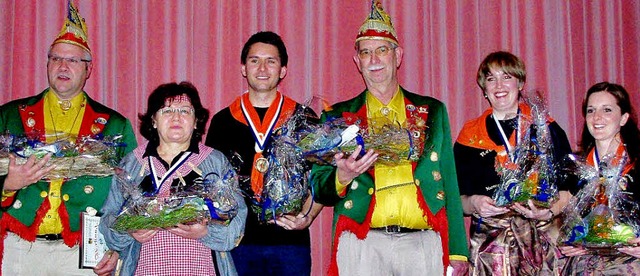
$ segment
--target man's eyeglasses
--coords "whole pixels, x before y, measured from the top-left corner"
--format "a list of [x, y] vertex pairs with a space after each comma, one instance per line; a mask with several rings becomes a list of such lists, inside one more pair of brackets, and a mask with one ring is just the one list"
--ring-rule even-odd
[[48, 62], [52, 64], [57, 66], [62, 64], [63, 61], [70, 66], [76, 66], [80, 64], [82, 63], [80, 62], [91, 62], [91, 60], [78, 58], [72, 57], [67, 58], [63, 57], [55, 56], [48, 56]]
[[195, 111], [192, 107], [188, 107], [184, 106], [186, 107], [165, 107], [158, 110], [158, 113], [162, 116], [170, 116], [176, 114], [183, 116], [189, 116], [193, 115]]
[[363, 59], [370, 58], [374, 52], [376, 56], [381, 57], [387, 56], [391, 51], [395, 49], [395, 47], [381, 46], [374, 50], [366, 49], [359, 49], [358, 54], [359, 58]]

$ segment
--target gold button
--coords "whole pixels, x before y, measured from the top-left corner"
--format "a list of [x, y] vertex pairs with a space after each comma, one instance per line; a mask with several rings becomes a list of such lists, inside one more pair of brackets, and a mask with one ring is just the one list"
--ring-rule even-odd
[[354, 190], [356, 190], [358, 187], [358, 183], [355, 181], [353, 181], [351, 185], [351, 189]]
[[45, 191], [41, 191], [40, 196], [43, 198], [47, 197], [48, 193]]
[[437, 152], [433, 151], [435, 152], [431, 152], [430, 159], [433, 163], [434, 162], [438, 161], [438, 156]]
[[435, 181], [440, 181], [442, 177], [439, 171], [433, 171], [432, 174]]
[[344, 207], [349, 210], [350, 209], [353, 207], [353, 203], [352, 200], [348, 200], [344, 203]]
[[445, 195], [444, 191], [440, 191], [436, 194], [436, 198], [440, 200], [444, 200], [445, 196]]
[[370, 195], [372, 195], [374, 193], [374, 189], [373, 188], [369, 188], [368, 193]]
[[69, 195], [68, 194], [64, 194], [62, 198], [64, 202], [65, 201], [68, 201], [69, 199]]
[[16, 209], [20, 209], [22, 206], [22, 202], [20, 200], [16, 200], [13, 205], [13, 208]]

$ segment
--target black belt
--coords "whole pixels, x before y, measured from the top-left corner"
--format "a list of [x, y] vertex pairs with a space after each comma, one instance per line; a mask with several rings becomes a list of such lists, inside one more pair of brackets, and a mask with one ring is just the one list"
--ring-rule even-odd
[[384, 232], [385, 233], [407, 233], [423, 231], [427, 230], [429, 229], [415, 229], [403, 227], [396, 225], [388, 225], [390, 226], [386, 226], [377, 228], [371, 228], [371, 230]]
[[36, 238], [41, 239], [52, 241], [64, 239], [63, 238], [61, 234], [45, 234], [43, 235], [37, 235]]

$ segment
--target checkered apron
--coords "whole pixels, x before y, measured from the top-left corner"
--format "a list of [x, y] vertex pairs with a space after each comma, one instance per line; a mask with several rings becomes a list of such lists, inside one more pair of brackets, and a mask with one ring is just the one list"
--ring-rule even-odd
[[[156, 234], [151, 240], [142, 244], [135, 275], [169, 275], [173, 276], [184, 275], [216, 275], [213, 263], [211, 250], [198, 240], [189, 239], [178, 236], [168, 231], [160, 230]], [[150, 164], [156, 168], [160, 175], [164, 175], [167, 171], [159, 161], [154, 159]], [[161, 185], [158, 197], [168, 197], [170, 193], [170, 185]], [[172, 183], [176, 176], [174, 175], [165, 180], [168, 184]], [[195, 159], [199, 159], [196, 154]], [[194, 161], [191, 157], [189, 161]]]

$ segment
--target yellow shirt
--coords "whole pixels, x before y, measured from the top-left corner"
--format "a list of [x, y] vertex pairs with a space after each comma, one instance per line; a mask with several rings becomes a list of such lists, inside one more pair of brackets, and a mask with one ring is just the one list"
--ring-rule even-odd
[[[85, 109], [85, 95], [81, 93], [70, 100], [72, 106], [67, 111], [63, 110], [60, 103], [61, 102], [55, 94], [49, 90], [44, 97], [44, 114], [46, 139], [47, 143], [52, 143], [61, 139], [71, 139], [75, 141], [80, 129]], [[42, 222], [39, 227], [38, 234], [58, 234], [62, 232], [62, 225], [58, 210], [61, 203], [61, 187], [63, 184], [63, 179], [54, 179], [50, 181], [48, 197], [51, 207], [44, 217]]]
[[[426, 216], [423, 216], [423, 212], [419, 207], [417, 199], [417, 187], [414, 183], [412, 164], [408, 161], [407, 162], [391, 166], [376, 163], [374, 166], [376, 197], [376, 205], [374, 208], [371, 223], [372, 228], [382, 227], [392, 225], [398, 225], [402, 227], [417, 229], [427, 229], [432, 228], [428, 225]], [[406, 122], [406, 117], [404, 97], [399, 88], [388, 105], [385, 105], [368, 92], [366, 96], [367, 115], [369, 127], [369, 131], [374, 131], [386, 124], [392, 123], [402, 125]], [[344, 193], [347, 185], [338, 182], [336, 175], [337, 190], [339, 194]]]

